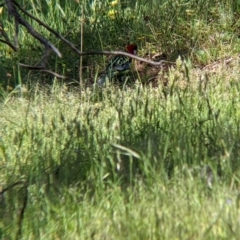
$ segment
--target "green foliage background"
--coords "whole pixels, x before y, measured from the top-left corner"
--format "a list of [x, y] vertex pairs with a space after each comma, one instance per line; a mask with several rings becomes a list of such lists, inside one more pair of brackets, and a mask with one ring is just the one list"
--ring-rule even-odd
[[[89, 84], [85, 87], [69, 88], [69, 83], [79, 83], [79, 56], [43, 28], [25, 16], [36, 29], [60, 49], [63, 55], [62, 60], [53, 55], [49, 61], [49, 69], [68, 76], [68, 81], [55, 80], [52, 76], [23, 69], [18, 66], [19, 62], [32, 65], [36, 64], [43, 52], [42, 46], [21, 27], [19, 35], [20, 49], [15, 54], [6, 45], [0, 44], [1, 52], [0, 157], [0, 239], [7, 239], [212, 239], [239, 239], [240, 234], [239, 151], [240, 130], [239, 125], [240, 108], [239, 89], [239, 1], [174, 0], [130, 1], [37, 1], [19, 1], [25, 9], [73, 42], [80, 49], [81, 36], [83, 37], [83, 51], [121, 49], [129, 42], [137, 43], [142, 56], [150, 52], [165, 52], [176, 65], [167, 72], [168, 83], [165, 87], [161, 82], [157, 87], [146, 86], [138, 78], [133, 86], [121, 86], [111, 85], [99, 90], [90, 84], [104, 65], [107, 58], [100, 56], [83, 57], [83, 80]], [[5, 8], [2, 15], [6, 32], [12, 36], [14, 29], [11, 21], [7, 21], [7, 13]], [[29, 91], [22, 91], [25, 83]], [[207, 165], [209, 173], [203, 171]], [[84, 30], [81, 34], [81, 21]], [[8, 91], [10, 85], [13, 89]]]

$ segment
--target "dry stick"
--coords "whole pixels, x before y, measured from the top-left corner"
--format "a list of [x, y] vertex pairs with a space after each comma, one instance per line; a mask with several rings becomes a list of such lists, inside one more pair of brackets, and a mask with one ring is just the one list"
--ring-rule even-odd
[[[45, 52], [43, 56], [36, 65], [41, 65], [40, 67], [34, 66], [36, 67], [23, 64], [20, 63], [19, 65], [34, 70], [38, 70], [47, 72], [59, 78], [65, 78], [65, 77], [54, 72], [46, 70], [42, 70], [46, 67], [49, 55], [52, 49], [60, 58], [61, 54], [58, 49], [34, 29], [28, 22], [23, 19], [17, 11], [15, 4], [19, 8], [20, 6], [13, 0], [6, 0], [6, 2], [8, 9], [10, 15], [14, 16], [15, 20], [15, 37], [14, 41], [16, 46], [18, 46], [18, 28], [19, 24], [21, 24], [26, 27], [27, 31], [35, 38], [41, 42], [45, 47]], [[22, 8], [19, 10], [23, 10]]]
[[75, 52], [79, 53], [80, 51], [75, 47], [73, 43], [69, 41], [61, 35], [58, 32], [51, 28], [39, 19], [34, 16], [28, 12], [23, 9], [17, 2], [13, 0], [14, 4], [25, 14], [34, 20], [40, 25], [47, 29], [47, 30], [53, 34], [58, 38], [60, 39], [72, 48]]
[[[17, 51], [16, 47], [10, 42], [9, 42], [6, 40], [0, 39], [0, 42], [4, 43], [5, 44], [6, 44], [15, 51]], [[0, 31], [1, 35], [2, 33], [2, 31]]]
[[6, 40], [0, 39], [0, 42], [2, 42], [6, 44], [16, 52], [18, 49], [18, 47], [17, 47], [11, 43], [11, 42], [7, 34], [4, 29], [3, 23], [1, 20], [0, 25], [0, 32], [1, 34], [5, 39]]
[[[121, 55], [129, 57], [137, 60], [143, 62], [147, 63], [154, 66], [160, 66], [165, 63], [176, 64], [173, 62], [162, 60], [161, 60], [158, 62], [150, 61], [145, 59], [125, 52], [119, 51], [91, 51], [89, 52], [79, 52], [80, 57], [81, 56], [88, 55]], [[45, 70], [43, 67], [39, 66], [35, 66], [27, 65], [20, 63], [18, 64], [21, 66], [27, 68], [31, 70], [39, 70], [42, 72], [46, 72], [51, 74], [59, 78], [65, 79], [66, 77], [67, 76], [60, 75], [57, 73], [53, 72], [49, 70]]]
[[16, 182], [5, 188], [1, 191], [0, 192], [0, 196], [2, 193], [2, 195], [7, 191], [13, 188], [18, 185], [22, 185], [27, 186], [28, 182], [26, 181], [19, 181], [17, 182]]
[[144, 62], [154, 66], [159, 66], [163, 64], [164, 63], [169, 63], [174, 64], [174, 62], [172, 62], [164, 60], [160, 60], [159, 62], [153, 61], [148, 60], [131, 54], [126, 52], [118, 51], [90, 51], [88, 52], [79, 52], [79, 55], [121, 55], [126, 56], [130, 58], [135, 59], [138, 61]]
[[58, 78], [64, 79], [67, 77], [65, 76], [64, 76], [50, 70], [45, 69], [41, 66], [36, 66], [28, 65], [21, 63], [19, 63], [19, 66], [21, 66], [30, 70], [35, 71], [45, 72], [50, 74]]
[[[145, 59], [125, 52], [119, 51], [93, 51], [89, 52], [79, 52], [80, 57], [81, 56], [88, 55], [121, 55], [129, 57], [135, 59], [139, 61], [148, 63], [148, 64], [156, 66], [160, 66], [165, 63], [175, 64], [174, 62], [166, 61], [165, 60], [161, 60], [158, 62], [150, 61]], [[54, 72], [44, 69], [44, 67], [40, 66], [33, 66], [20, 63], [18, 64], [21, 66], [27, 68], [31, 70], [38, 70], [42, 72], [46, 72], [51, 74], [59, 78], [65, 79], [67, 77]]]
[[62, 75], [59, 74], [50, 70], [45, 69], [41, 69], [43, 70], [40, 70], [40, 72], [45, 72], [50, 74], [58, 78], [64, 79], [68, 78], [66, 76]]
[[[15, 18], [16, 24], [16, 36], [18, 33], [18, 24], [20, 24], [24, 26], [30, 34], [44, 45], [46, 49], [50, 49], [54, 51], [57, 55], [59, 57], [61, 57], [61, 54], [57, 48], [52, 44], [44, 37], [36, 31], [35, 30], [26, 20], [21, 17], [16, 8], [15, 5], [17, 5], [15, 1], [13, 0], [6, 0], [7, 7], [8, 9], [9, 15], [11, 15]], [[47, 50], [45, 54], [48, 55], [48, 54]]]

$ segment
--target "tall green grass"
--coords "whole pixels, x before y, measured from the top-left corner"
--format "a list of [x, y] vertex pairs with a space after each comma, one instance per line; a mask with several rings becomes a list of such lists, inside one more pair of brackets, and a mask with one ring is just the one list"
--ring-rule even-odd
[[[1, 226], [2, 238], [13, 238], [17, 233], [18, 227], [22, 228], [22, 238], [37, 238], [41, 239], [66, 238], [88, 239], [91, 235], [98, 239], [153, 238], [153, 239], [186, 238], [193, 236], [197, 239], [216, 239], [232, 236], [238, 238], [238, 209], [239, 201], [237, 189], [239, 184], [239, 129], [238, 110], [240, 102], [235, 96], [240, 84], [233, 81], [226, 92], [222, 92], [222, 83], [216, 85], [213, 78], [205, 92], [196, 87], [195, 81], [189, 83], [187, 88], [181, 89], [173, 83], [168, 86], [171, 90], [166, 98], [161, 87], [154, 89], [140, 87], [122, 90], [112, 87], [99, 91], [90, 89], [81, 93], [68, 92], [56, 86], [52, 88], [50, 94], [43, 90], [36, 92], [28, 99], [10, 99], [6, 104], [2, 105], [1, 120], [3, 127], [1, 133], [1, 179], [4, 187], [20, 181], [27, 181], [27, 188], [20, 184], [12, 188], [4, 194], [3, 221]], [[214, 180], [210, 190], [201, 173], [203, 165], [209, 165], [214, 175]], [[19, 225], [19, 212], [22, 208], [26, 189], [28, 198], [24, 218]], [[96, 100], [100, 93], [101, 101]]]
[[[52, 41], [63, 53], [63, 59], [52, 57], [49, 62], [49, 67], [59, 73], [68, 75], [70, 81], [58, 81], [50, 76], [23, 70], [17, 66], [18, 61], [34, 65], [40, 56], [41, 45], [35, 41], [21, 28], [20, 32], [21, 50], [15, 54], [2, 45], [1, 66], [13, 76], [1, 77], [0, 130], [0, 188], [7, 189], [0, 197], [0, 239], [205, 239], [239, 239], [240, 202], [239, 187], [240, 176], [239, 145], [240, 134], [239, 127], [239, 65], [235, 56], [239, 49], [238, 30], [238, 6], [236, 1], [185, 1], [150, 1], [106, 2], [82, 1], [22, 1], [25, 8], [75, 43], [80, 48], [80, 24], [83, 19], [83, 50], [123, 48], [127, 41], [137, 42], [140, 53], [164, 51], [173, 62], [180, 55], [184, 60], [177, 59], [175, 69], [169, 69], [167, 87], [160, 83], [158, 87], [144, 86], [137, 79], [134, 86], [109, 86], [100, 90], [91, 85], [85, 88], [70, 88], [68, 83], [78, 81], [79, 56], [75, 55], [58, 40], [31, 20], [33, 26]], [[85, 82], [90, 82], [104, 65], [105, 57], [83, 58], [83, 74]], [[196, 68], [221, 58], [232, 56], [234, 60], [227, 64], [217, 62], [208, 68]], [[11, 92], [5, 91], [5, 84], [16, 88]], [[10, 34], [13, 28], [10, 22], [5, 24]], [[28, 91], [23, 91], [24, 82], [28, 87]]]

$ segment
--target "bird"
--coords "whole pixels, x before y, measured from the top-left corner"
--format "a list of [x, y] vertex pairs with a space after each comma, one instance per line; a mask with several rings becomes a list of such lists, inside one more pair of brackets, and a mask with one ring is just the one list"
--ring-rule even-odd
[[[107, 80], [111, 80], [114, 77], [123, 75], [127, 73], [131, 66], [132, 58], [130, 58], [126, 56], [121, 55], [117, 55], [113, 57], [112, 57], [109, 62], [104, 72], [102, 73], [97, 81], [98, 86], [103, 86]], [[126, 52], [127, 52], [133, 55], [137, 55], [137, 45], [135, 44], [131, 44], [126, 47]]]
[[[139, 75], [143, 81], [143, 82], [147, 82], [150, 79], [156, 78], [161, 69], [163, 65], [157, 66], [151, 65], [145, 62], [139, 61], [140, 62], [135, 62], [135, 68]], [[167, 60], [167, 55], [164, 53], [159, 53], [154, 55], [152, 54], [145, 54], [144, 58], [151, 61], [158, 62], [162, 60]]]
[[144, 58], [147, 60], [152, 60], [150, 61], [158, 62], [162, 61], [163, 62], [159, 65], [155, 66], [142, 61], [135, 62], [135, 69], [142, 84], [150, 84], [154, 87], [156, 87], [161, 83], [165, 86], [166, 86], [169, 80], [167, 74], [168, 76], [169, 71], [173, 65], [174, 64], [170, 62], [169, 63], [167, 54], [159, 52], [160, 53], [152, 54], [145, 54]]

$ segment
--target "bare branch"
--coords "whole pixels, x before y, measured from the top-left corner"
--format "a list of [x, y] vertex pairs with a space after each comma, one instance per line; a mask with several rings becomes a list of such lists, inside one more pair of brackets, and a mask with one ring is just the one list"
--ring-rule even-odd
[[0, 190], [0, 194], [3, 194], [7, 191], [13, 188], [18, 185], [20, 185], [27, 186], [28, 182], [26, 181], [20, 181], [16, 182], [5, 188], [1, 191]]
[[0, 39], [0, 42], [4, 42], [2, 43], [6, 44], [10, 47], [15, 51], [17, 51], [16, 47], [10, 42], [6, 41], [7, 40]]
[[43, 26], [45, 28], [50, 32], [54, 34], [56, 37], [60, 39], [72, 48], [76, 53], [80, 54], [81, 52], [75, 47], [73, 43], [69, 41], [56, 31], [55, 30], [51, 28], [39, 19], [34, 16], [28, 12], [23, 9], [15, 0], [13, 0], [14, 4], [25, 14], [34, 20], [39, 23], [39, 25]]
[[62, 75], [59, 74], [50, 70], [42, 69], [44, 70], [40, 70], [40, 72], [45, 72], [50, 74], [58, 78], [64, 79], [68, 78], [66, 76]]
[[12, 44], [7, 34], [4, 29], [3, 22], [0, 22], [0, 32], [1, 34], [5, 39], [6, 40], [0, 39], [0, 41], [6, 44], [10, 47], [15, 51], [19, 50], [18, 49], [15, 45]]
[[40, 66], [36, 66], [28, 65], [21, 63], [19, 63], [19, 66], [26, 68], [30, 70], [44, 72], [48, 73], [58, 78], [65, 79], [68, 77], [59, 74], [50, 70], [44, 69], [44, 67]]
[[18, 65], [28, 69], [33, 70], [40, 70], [45, 69], [41, 66], [37, 66], [27, 65], [22, 63], [18, 63], [20, 64]]
[[170, 63], [174, 64], [174, 62], [167, 61], [165, 60], [161, 60], [158, 62], [148, 60], [144, 58], [139, 57], [128, 53], [127, 52], [117, 51], [91, 51], [87, 52], [79, 52], [79, 55], [121, 55], [126, 56], [130, 58], [135, 59], [138, 61], [144, 62], [154, 66], [159, 66], [163, 64], [164, 63]]
[[20, 14], [18, 12], [14, 4], [16, 4], [17, 3], [13, 0], [6, 0], [6, 2], [8, 9], [9, 14], [13, 16], [15, 18], [16, 24], [16, 34], [17, 32], [17, 24], [20, 24], [24, 26], [30, 34], [44, 45], [46, 49], [49, 48], [53, 50], [57, 55], [59, 57], [61, 57], [62, 56], [58, 49], [52, 44], [44, 37], [36, 31], [35, 30], [26, 20], [22, 18]]

